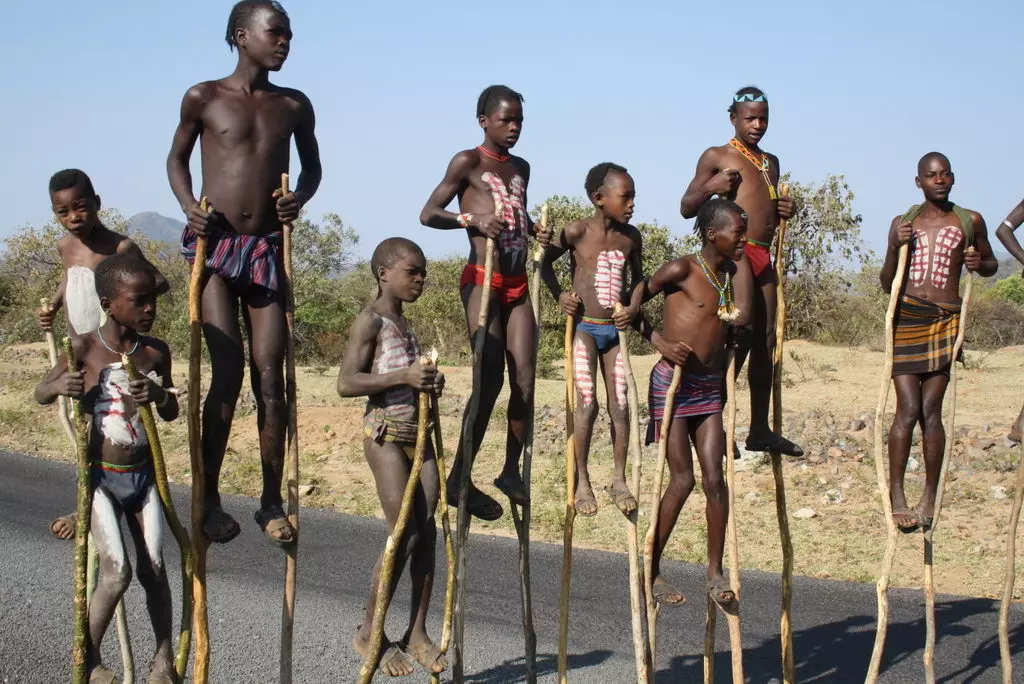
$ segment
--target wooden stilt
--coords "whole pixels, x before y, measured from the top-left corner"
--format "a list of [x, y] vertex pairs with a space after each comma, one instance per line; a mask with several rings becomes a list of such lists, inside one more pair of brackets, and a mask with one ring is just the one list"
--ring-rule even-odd
[[1010, 608], [1012, 604], [1015, 579], [1015, 564], [1016, 534], [1022, 506], [1024, 502], [1024, 456], [1021, 456], [1015, 487], [1014, 499], [1007, 530], [1006, 549], [1006, 560], [1003, 590], [999, 613], [998, 630], [1002, 676], [1003, 684], [1012, 684], [1012, 657], [1009, 641], [1009, 629], [1008, 624]]
[[[92, 503], [91, 474], [88, 451], [89, 424], [80, 404], [80, 400], [73, 400], [72, 405], [76, 435], [77, 470], [78, 476], [74, 555], [72, 680], [73, 684], [86, 684], [88, 677], [88, 620], [87, 599], [88, 573], [88, 541]], [[63, 344], [69, 372], [77, 371], [77, 363], [70, 338], [65, 338]]]
[[737, 409], [735, 384], [736, 372], [735, 350], [730, 347], [727, 354], [727, 393], [728, 399], [725, 452], [726, 474], [729, 510], [727, 527], [730, 586], [735, 596], [734, 609], [725, 612], [729, 630], [733, 684], [744, 684], [743, 662], [743, 655], [740, 620], [740, 604], [741, 588], [738, 545], [738, 535], [735, 517], [735, 462], [732, 457], [735, 438]]
[[[187, 416], [190, 458], [192, 474], [191, 520], [194, 560], [193, 583], [193, 631], [195, 642], [193, 668], [193, 681], [197, 684], [206, 684], [209, 676], [210, 652], [206, 582], [206, 561], [209, 542], [204, 529], [205, 497], [205, 467], [202, 449], [202, 420], [201, 367], [203, 338], [201, 300], [207, 251], [207, 238], [201, 235], [197, 238], [189, 288], [189, 307], [190, 335]], [[212, 210], [205, 197], [201, 199], [201, 208], [205, 211]]]
[[[280, 643], [280, 683], [288, 684], [292, 683], [292, 651], [297, 578], [297, 552], [299, 540], [299, 509], [300, 505], [298, 488], [299, 470], [299, 456], [297, 414], [297, 400], [294, 343], [294, 275], [292, 265], [292, 224], [283, 224], [283, 254], [285, 301], [285, 314], [287, 329], [286, 345], [285, 390], [288, 413], [287, 438], [287, 451], [285, 461], [285, 475], [287, 495], [287, 516], [289, 524], [295, 532], [294, 541], [285, 548], [286, 555]], [[289, 180], [287, 172], [281, 174], [281, 189], [283, 196], [289, 193]]]
[[[447, 654], [451, 642], [456, 580], [456, 555], [452, 535], [446, 485], [447, 471], [445, 465], [441, 421], [437, 395], [431, 395], [431, 414], [434, 425], [435, 458], [440, 486], [439, 493], [439, 515], [442, 525], [442, 531], [447, 561], [447, 578], [443, 612], [443, 628], [440, 649], [442, 654]], [[432, 684], [440, 684], [440, 674], [431, 673], [430, 677]], [[436, 350], [432, 354], [432, 361], [436, 363]]]
[[[639, 507], [626, 517], [627, 547], [629, 562], [629, 576], [632, 632], [636, 673], [638, 684], [651, 684], [653, 680], [650, 661], [650, 648], [645, 636], [646, 620], [644, 578], [641, 563], [637, 527]], [[638, 392], [628, 347], [628, 338], [625, 331], [620, 330], [618, 334], [619, 338], [619, 353], [622, 359], [623, 369], [626, 378], [630, 425], [629, 444], [629, 454], [632, 461], [632, 491], [639, 497], [641, 485], [642, 450], [639, 421], [639, 405]], [[614, 311], [619, 312], [623, 306], [617, 302]]]
[[[416, 446], [408, 480], [404, 491], [399, 514], [393, 529], [387, 539], [380, 570], [367, 655], [363, 662], [358, 679], [359, 684], [369, 684], [378, 666], [384, 634], [384, 623], [391, 598], [390, 591], [396, 555], [401, 544], [413, 507], [416, 490], [420, 483], [420, 478], [425, 458], [427, 443], [431, 436], [428, 427], [428, 418], [430, 414], [429, 392], [419, 392], [418, 403], [418, 418]], [[425, 357], [420, 357], [420, 365], [432, 365], [432, 361]]]
[[[182, 604], [178, 646], [175, 662], [175, 671], [179, 680], [183, 680], [188, 666], [192, 632], [192, 614], [193, 604], [192, 597], [194, 565], [191, 541], [188, 534], [179, 521], [169, 489], [165, 461], [157, 428], [152, 409], [148, 403], [138, 406], [139, 415], [144, 427], [151, 454], [155, 475], [155, 484], [162, 503], [164, 515], [179, 547], [182, 584]], [[122, 354], [122, 363], [131, 381], [140, 378], [131, 359], [127, 354]]]
[[573, 349], [574, 321], [571, 316], [567, 316], [565, 325], [564, 350], [566, 381], [566, 504], [563, 532], [563, 557], [559, 612], [559, 640], [557, 664], [559, 684], [567, 683], [569, 607], [570, 600], [573, 528], [576, 514], [575, 501], [576, 476], [575, 459], [574, 413], [576, 406], [576, 392], [574, 379]]

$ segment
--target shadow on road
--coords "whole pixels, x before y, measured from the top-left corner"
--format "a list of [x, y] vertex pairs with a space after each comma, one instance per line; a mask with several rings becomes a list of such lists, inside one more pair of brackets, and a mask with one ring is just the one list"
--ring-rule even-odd
[[[937, 626], [936, 671], [942, 675], [937, 681], [959, 684], [976, 681], [982, 673], [999, 667], [997, 628], [998, 603], [988, 599], [947, 600], [937, 605]], [[874, 642], [876, 620], [874, 616], [862, 615], [794, 632], [797, 677], [800, 682], [828, 682], [832, 684], [860, 683], [864, 681]], [[925, 623], [923, 615], [919, 620], [889, 624], [882, 668], [882, 674], [910, 658], [920, 659], [924, 649]], [[964, 621], [978, 614], [991, 614], [991, 636], [978, 647], [965, 665], [952, 674], [945, 674], [941, 645], [943, 639], [968, 634], [973, 631]], [[749, 684], [776, 684], [781, 681], [780, 646], [777, 638], [754, 645], [744, 644], [744, 675]], [[680, 656], [672, 659], [668, 668], [658, 672], [659, 681], [701, 681], [703, 676], [703, 660], [701, 656]], [[716, 681], [728, 681], [731, 669], [727, 638], [719, 630], [715, 663]], [[1015, 654], [1024, 649], [1024, 624], [1010, 632], [1011, 648]]]
[[[525, 658], [516, 658], [491, 668], [467, 677], [467, 681], [477, 684], [517, 684], [526, 681], [525, 664]], [[588, 653], [568, 656], [568, 668], [570, 672], [576, 669], [592, 667], [601, 664], [612, 656], [614, 652], [607, 650], [595, 650]], [[557, 671], [557, 656], [553, 654], [537, 654], [537, 672], [538, 678]]]

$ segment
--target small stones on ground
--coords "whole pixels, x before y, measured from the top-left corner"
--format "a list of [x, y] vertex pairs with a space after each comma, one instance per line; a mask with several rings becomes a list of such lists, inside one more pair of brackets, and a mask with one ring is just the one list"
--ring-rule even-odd
[[995, 485], [990, 487], [992, 494], [994, 499], [999, 500], [1004, 500], [1008, 498], [1005, 487], [1000, 485]]
[[863, 419], [858, 418], [851, 421], [849, 428], [849, 432], [857, 432], [866, 428], [868, 424]]
[[754, 491], [750, 491], [744, 496], [745, 500], [751, 501], [755, 501], [760, 500], [761, 496], [760, 492]]
[[810, 519], [817, 516], [817, 512], [810, 508], [802, 508], [795, 511], [791, 516], [796, 519]]
[[823, 503], [827, 505], [838, 504], [843, 503], [843, 495], [840, 489], [830, 489], [825, 492], [822, 498]]
[[829, 448], [827, 454], [829, 459], [835, 460], [836, 459], [841, 459], [843, 456], [843, 452], [841, 448], [834, 446]]
[[912, 456], [907, 460], [907, 470], [910, 472], [918, 472], [920, 469], [920, 463], [918, 459]]
[[300, 496], [308, 496], [312, 494], [316, 491], [316, 486], [313, 484], [302, 484], [304, 485], [299, 485], [298, 489]]

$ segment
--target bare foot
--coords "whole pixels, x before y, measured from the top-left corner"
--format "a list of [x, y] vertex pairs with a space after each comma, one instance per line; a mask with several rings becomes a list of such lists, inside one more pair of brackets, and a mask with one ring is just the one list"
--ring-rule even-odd
[[[469, 487], [468, 504], [469, 512], [472, 516], [485, 521], [494, 521], [500, 519], [503, 514], [503, 508], [496, 500], [479, 489], [471, 482]], [[457, 479], [449, 478], [446, 488], [448, 505], [453, 508], [457, 508], [459, 504], [459, 487]]]
[[746, 442], [745, 447], [747, 451], [762, 452], [772, 452], [794, 457], [802, 457], [804, 453], [801, 447], [779, 435], [772, 432], [756, 433], [752, 431], [748, 436]]
[[574, 501], [576, 512], [585, 517], [591, 517], [597, 514], [598, 510], [598, 505], [590, 483], [584, 480], [579, 481]]
[[711, 599], [724, 610], [728, 611], [735, 608], [737, 598], [728, 581], [724, 576], [717, 576], [719, 577], [709, 578], [707, 585], [708, 594]]
[[49, 527], [50, 531], [56, 539], [66, 540], [70, 539], [74, 536], [75, 528], [76, 515], [72, 513], [68, 515], [59, 517], [52, 521]]
[[417, 640], [411, 640], [407, 637], [398, 644], [406, 654], [414, 659], [429, 672], [438, 675], [447, 669], [449, 663], [439, 647], [425, 635]]
[[502, 472], [499, 477], [494, 480], [494, 485], [507, 496], [512, 503], [517, 505], [521, 505], [525, 504], [528, 498], [525, 484], [522, 479], [521, 475], [517, 470], [509, 472]]
[[630, 491], [624, 481], [614, 481], [605, 489], [612, 498], [613, 502], [623, 514], [628, 515], [637, 510], [638, 506], [638, 502], [634, 496]]
[[934, 500], [926, 501], [923, 497], [914, 510], [922, 528], [927, 529], [931, 527], [934, 517]]
[[911, 532], [917, 530], [920, 525], [920, 521], [916, 513], [905, 506], [897, 508], [893, 507], [893, 517], [895, 525], [902, 531], [907, 532]]
[[[397, 644], [392, 643], [384, 634], [381, 644], [377, 670], [388, 676], [397, 677], [409, 675], [414, 671], [413, 665]], [[365, 660], [369, 651], [368, 639], [362, 637], [358, 630], [352, 641], [353, 649]]]
[[174, 668], [167, 656], [157, 655], [151, 665], [147, 680], [147, 684], [177, 684], [176, 674]]

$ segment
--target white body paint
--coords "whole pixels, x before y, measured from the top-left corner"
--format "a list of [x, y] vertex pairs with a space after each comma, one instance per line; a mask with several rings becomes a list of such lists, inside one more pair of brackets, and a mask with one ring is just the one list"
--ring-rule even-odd
[[599, 303], [607, 309], [613, 309], [615, 304], [619, 302], [623, 284], [623, 269], [625, 262], [625, 255], [617, 249], [610, 251], [603, 251], [598, 255], [594, 279], [594, 286]]
[[590, 359], [587, 347], [577, 334], [573, 346], [574, 360], [573, 364], [574, 368], [574, 375], [577, 392], [584, 406], [588, 406], [593, 403], [594, 391], [594, 381], [590, 371]]
[[963, 240], [963, 233], [960, 228], [952, 225], [941, 228], [936, 234], [934, 245], [930, 245], [928, 234], [920, 228], [914, 231], [912, 256], [909, 275], [910, 281], [914, 286], [923, 286], [927, 280], [937, 289], [945, 288], [950, 279], [953, 253], [961, 247]]
[[103, 314], [95, 287], [94, 270], [81, 266], [73, 266], [67, 269], [67, 278], [64, 303], [70, 325], [77, 334], [81, 335], [94, 331], [100, 327], [103, 318]]
[[156, 486], [151, 486], [142, 509], [143, 531], [147, 553], [150, 559], [154, 569], [159, 569], [163, 566], [162, 555], [162, 550], [165, 534], [165, 520], [162, 506]]
[[502, 208], [502, 216], [506, 223], [506, 227], [499, 236], [499, 246], [503, 252], [516, 253], [525, 250], [528, 227], [527, 214], [524, 201], [525, 189], [525, 181], [518, 174], [513, 177], [510, 184], [510, 189], [506, 187], [502, 179], [494, 173], [487, 172], [482, 175], [482, 180], [488, 185], [496, 207], [500, 204]]
[[95, 404], [93, 419], [95, 428], [104, 438], [117, 445], [135, 449], [145, 446], [148, 442], [136, 407], [130, 396], [128, 374], [120, 362], [109, 365], [102, 370], [97, 384], [98, 394]]
[[108, 493], [101, 487], [96, 490], [93, 500], [91, 524], [91, 531], [96, 544], [96, 548], [101, 559], [107, 559], [115, 572], [119, 572], [125, 567], [126, 559], [124, 544], [121, 535], [118, 513]]

